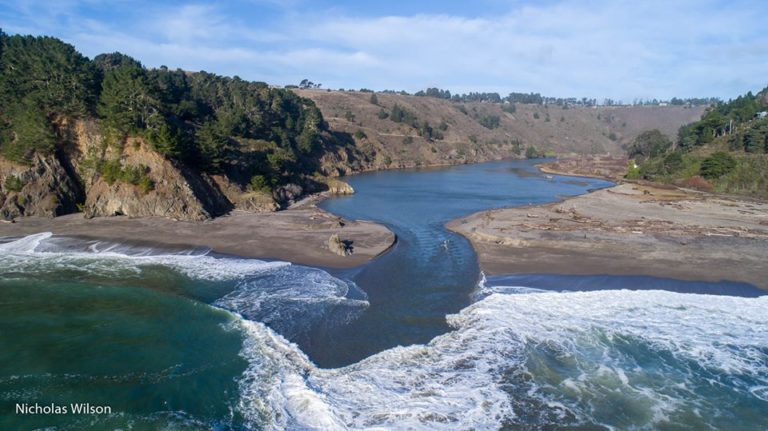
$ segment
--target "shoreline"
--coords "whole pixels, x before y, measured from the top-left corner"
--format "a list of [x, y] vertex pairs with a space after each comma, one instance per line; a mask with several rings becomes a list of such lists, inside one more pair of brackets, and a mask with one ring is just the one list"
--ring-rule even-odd
[[[218, 253], [247, 258], [287, 261], [295, 264], [334, 268], [350, 268], [362, 265], [385, 253], [395, 245], [397, 237], [385, 226], [370, 221], [348, 220], [320, 209], [316, 204], [327, 196], [320, 194], [308, 196], [285, 210], [266, 213], [255, 213], [236, 210], [227, 215], [204, 221], [180, 221], [164, 218], [129, 218], [124, 216], [84, 218], [81, 212], [52, 218], [32, 217], [17, 218], [14, 223], [0, 223], [0, 236], [9, 237], [29, 235], [44, 232], [90, 240], [110, 241], [138, 245], [152, 245], [168, 249], [204, 247]], [[330, 237], [335, 234], [342, 240], [351, 242], [353, 253], [346, 256], [339, 255], [330, 250], [328, 243]]]
[[482, 211], [447, 223], [446, 228], [467, 238], [475, 249], [481, 269], [488, 275], [537, 273], [571, 275], [642, 275], [700, 281], [725, 281], [745, 282], [762, 289], [768, 288], [768, 203], [642, 184], [624, 183], [553, 203], [536, 206], [506, 208]]
[[[260, 213], [237, 210], [205, 221], [188, 221], [159, 217], [135, 217], [117, 216], [85, 218], [81, 212], [68, 214], [50, 218], [33, 216], [17, 217], [12, 221], [0, 222], [0, 237], [16, 237], [46, 232], [91, 241], [107, 241], [168, 249], [207, 248], [214, 252], [238, 257], [285, 261], [297, 264], [338, 269], [348, 269], [364, 265], [385, 254], [397, 244], [398, 237], [385, 226], [371, 221], [359, 220], [348, 220], [319, 208], [318, 204], [329, 197], [329, 192], [317, 192], [305, 196], [282, 210]], [[464, 160], [418, 166], [389, 167], [382, 169], [366, 169], [348, 174], [350, 176], [382, 171], [436, 169], [501, 160], [493, 158], [487, 160], [473, 161]], [[341, 240], [351, 241], [353, 254], [342, 256], [331, 251], [327, 243], [332, 234], [338, 234]]]

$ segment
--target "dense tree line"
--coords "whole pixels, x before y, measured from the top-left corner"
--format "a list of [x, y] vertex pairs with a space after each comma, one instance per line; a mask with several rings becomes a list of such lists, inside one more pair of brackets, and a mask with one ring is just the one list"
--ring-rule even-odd
[[394, 122], [406, 124], [416, 129], [419, 135], [429, 140], [441, 140], [445, 137], [441, 132], [447, 130], [447, 125], [443, 122], [436, 128], [432, 127], [427, 120], [419, 120], [415, 113], [396, 103], [391, 107], [391, 112], [388, 113], [382, 109], [379, 113], [378, 118], [383, 119], [388, 118]]
[[[569, 98], [543, 96], [539, 93], [510, 92], [505, 98], [494, 92], [472, 92], [465, 94], [453, 94], [449, 91], [437, 88], [428, 88], [414, 94], [415, 96], [439, 98], [456, 102], [479, 102], [513, 104], [517, 103], [524, 104], [551, 105], [561, 106], [565, 108], [575, 106], [590, 107], [598, 105], [598, 100], [594, 98], [580, 97], [582, 98], [568, 97]], [[693, 106], [712, 105], [720, 102], [718, 98], [680, 98], [674, 97], [670, 100], [650, 99], [636, 99], [631, 103], [625, 103], [621, 101], [612, 99], [604, 99], [602, 104], [606, 106], [624, 106], [628, 105], [641, 106], [681, 105]]]
[[682, 149], [687, 150], [710, 143], [716, 138], [727, 135], [734, 150], [741, 148], [749, 152], [768, 152], [764, 142], [768, 136], [768, 119], [761, 113], [768, 111], [768, 87], [757, 96], [750, 92], [726, 103], [719, 103], [710, 108], [703, 116], [701, 120], [682, 127], [678, 133], [678, 144]]
[[[118, 53], [99, 55], [91, 61], [77, 52], [72, 46], [51, 37], [9, 36], [0, 32], [0, 153], [7, 158], [24, 164], [36, 153], [49, 154], [55, 147], [55, 126], [63, 118], [96, 118], [105, 138], [105, 144], [120, 148], [129, 136], [141, 136], [157, 152], [207, 172], [235, 171], [243, 179], [260, 174], [271, 186], [289, 180], [292, 175], [316, 172], [316, 153], [332, 142], [321, 113], [311, 100], [299, 97], [291, 91], [271, 88], [264, 83], [245, 81], [237, 77], [230, 78], [203, 72], [194, 73], [166, 68], [148, 69], [132, 58]], [[112, 178], [119, 179], [126, 177], [112, 169]], [[136, 175], [129, 173], [132, 181]]]
[[637, 164], [636, 168], [631, 162], [629, 176], [662, 181], [686, 181], [700, 177], [691, 184], [713, 190], [767, 197], [768, 193], [768, 87], [756, 95], [749, 93], [724, 103], [720, 102], [710, 107], [699, 121], [681, 127], [674, 143], [657, 131], [644, 132], [630, 145], [626, 148], [629, 156]]

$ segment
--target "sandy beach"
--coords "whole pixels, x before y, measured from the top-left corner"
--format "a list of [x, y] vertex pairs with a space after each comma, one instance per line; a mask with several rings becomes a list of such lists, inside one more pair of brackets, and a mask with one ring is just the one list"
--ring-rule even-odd
[[753, 201], [648, 185], [622, 184], [549, 205], [483, 211], [449, 223], [448, 228], [468, 238], [477, 252], [481, 267], [487, 274], [518, 273], [534, 273], [644, 275], [706, 281], [730, 280], [750, 283], [768, 290], [768, 203]]
[[[282, 211], [270, 213], [255, 213], [234, 211], [229, 215], [202, 222], [177, 221], [161, 218], [99, 217], [87, 220], [81, 213], [51, 218], [25, 217], [17, 219], [15, 223], [0, 223], [0, 236], [20, 236], [43, 232], [76, 237], [129, 243], [176, 247], [207, 247], [217, 252], [247, 257], [283, 260], [306, 265], [345, 268], [363, 264], [389, 249], [395, 242], [395, 235], [384, 226], [371, 222], [345, 220], [319, 209], [311, 203]], [[341, 256], [332, 252], [327, 245], [332, 234], [338, 234], [341, 240], [352, 241], [353, 253], [347, 256]]]

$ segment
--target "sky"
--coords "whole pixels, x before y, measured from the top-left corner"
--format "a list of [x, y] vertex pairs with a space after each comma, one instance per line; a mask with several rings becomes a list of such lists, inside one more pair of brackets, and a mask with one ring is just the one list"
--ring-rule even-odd
[[72, 44], [87, 57], [117, 51], [130, 55], [148, 66], [199, 70], [277, 85], [298, 84], [304, 77], [327, 88], [419, 91], [432, 86], [456, 92], [537, 92], [547, 96], [626, 100], [680, 97], [718, 97], [727, 99], [768, 86], [768, 1], [762, 0], [561, 0], [475, 0], [471, 1], [431, 0], [340, 1], [320, 0], [243, 0], [226, 2], [61, 0], [51, 1], [0, 0], [0, 29], [9, 34], [52, 35]]

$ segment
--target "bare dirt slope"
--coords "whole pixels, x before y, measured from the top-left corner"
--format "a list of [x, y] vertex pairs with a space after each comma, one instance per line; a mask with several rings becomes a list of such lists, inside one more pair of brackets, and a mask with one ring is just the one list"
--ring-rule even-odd
[[[622, 153], [621, 145], [631, 140], [644, 130], [658, 129], [673, 138], [680, 126], [699, 119], [704, 107], [655, 106], [586, 108], [578, 107], [565, 109], [554, 105], [515, 104], [515, 113], [504, 112], [501, 104], [483, 103], [463, 103], [428, 97], [420, 97], [386, 93], [375, 93], [377, 102], [372, 104], [371, 93], [351, 91], [295, 90], [300, 95], [311, 99], [317, 104], [332, 130], [347, 133], [354, 138], [356, 146], [371, 158], [369, 169], [476, 162], [507, 157], [522, 156], [527, 146], [532, 145], [538, 150], [558, 153], [597, 154], [610, 153], [616, 155]], [[442, 122], [447, 126], [442, 139], [429, 140], [419, 136], [418, 130], [405, 123], [397, 123], [388, 118], [379, 118], [380, 110], [390, 113], [395, 103], [415, 114], [419, 122], [427, 121], [436, 130]], [[480, 119], [490, 116], [499, 116], [499, 126], [491, 129], [481, 125]], [[522, 154], [515, 154], [515, 141], [522, 143]]]

